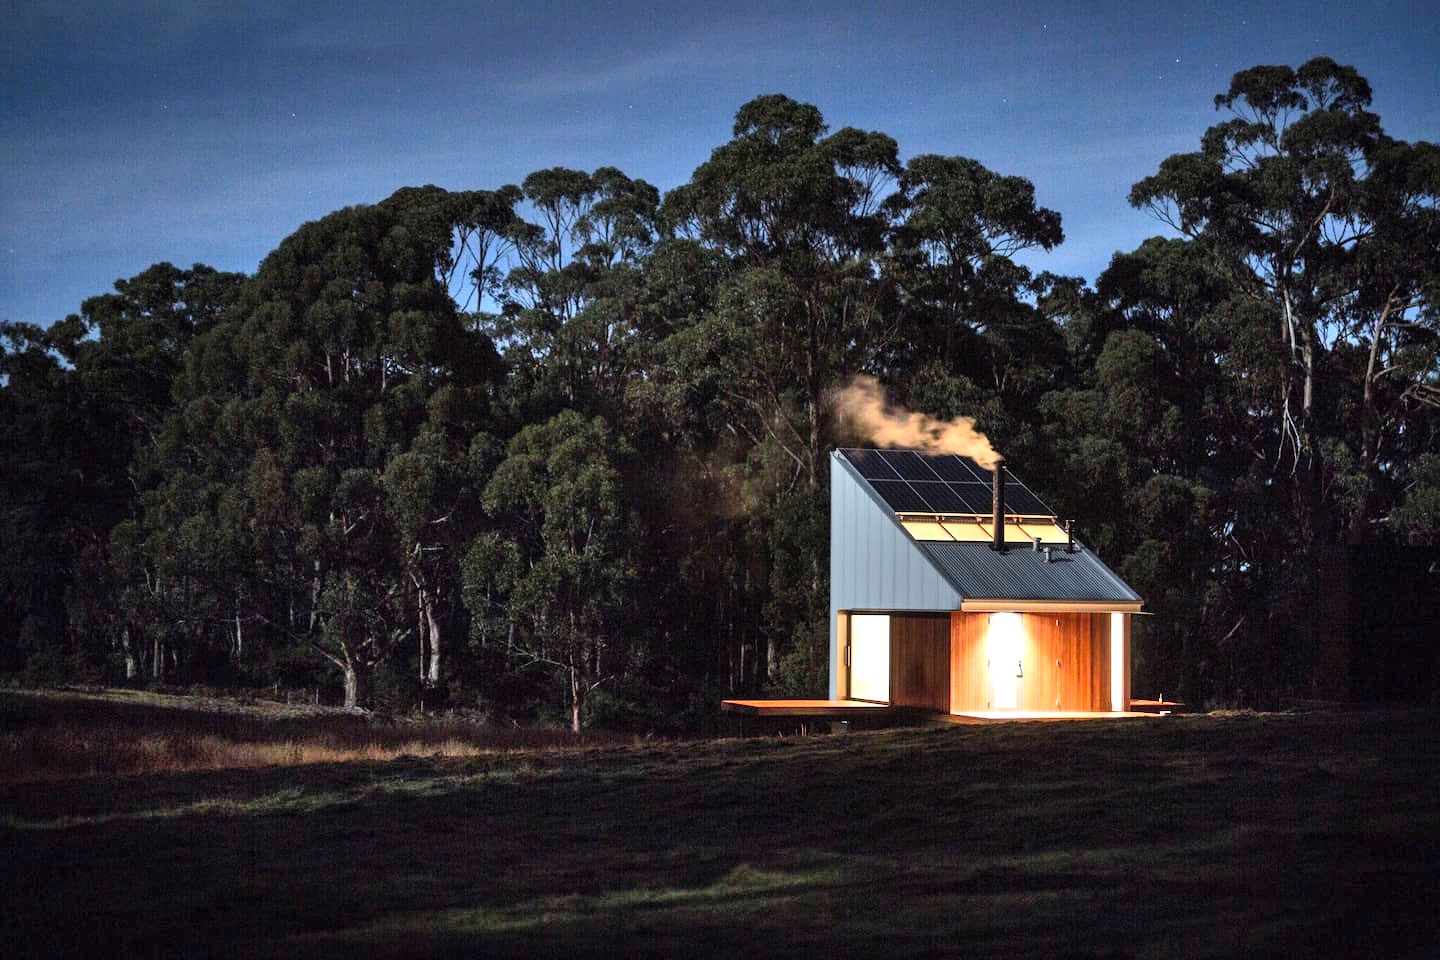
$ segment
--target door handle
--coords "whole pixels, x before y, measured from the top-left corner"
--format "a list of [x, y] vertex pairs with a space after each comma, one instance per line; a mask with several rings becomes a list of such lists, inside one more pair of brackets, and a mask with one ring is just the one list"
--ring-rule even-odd
[[1017, 669], [1016, 678], [1023, 678], [1023, 661], [1017, 660]]

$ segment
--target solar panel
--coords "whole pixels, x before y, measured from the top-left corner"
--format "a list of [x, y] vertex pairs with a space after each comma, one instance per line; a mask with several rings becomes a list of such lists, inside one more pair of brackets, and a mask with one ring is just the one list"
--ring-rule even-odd
[[926, 464], [926, 459], [913, 452], [887, 450], [882, 453], [884, 458], [905, 481], [936, 481], [942, 479]]
[[889, 480], [898, 479], [899, 475], [882, 459], [878, 451], [859, 449], [846, 449], [844, 454], [859, 471], [862, 477], [868, 480]]
[[986, 479], [975, 475], [958, 457], [951, 455], [933, 455], [925, 457], [926, 462], [943, 480], [953, 482], [972, 482]]
[[971, 458], [957, 455], [958, 460], [975, 475], [975, 479], [989, 484], [992, 480], [993, 472], [981, 466]]
[[[965, 457], [954, 455], [931, 455], [899, 450], [844, 449], [842, 453], [889, 506], [896, 513], [969, 514], [988, 515], [992, 509], [992, 474]], [[1004, 509], [1007, 514], [1055, 516], [1053, 511], [1008, 470]], [[959, 477], [955, 482], [941, 478]]]
[[948, 484], [950, 488], [965, 505], [962, 512], [990, 514], [992, 510], [992, 487], [988, 484], [972, 482]]
[[1010, 514], [1042, 514], [1053, 515], [1052, 511], [1030, 491], [1018, 483], [1007, 483], [1005, 493], [1005, 511]]
[[929, 504], [931, 509], [938, 513], [959, 513], [970, 512], [966, 502], [951, 489], [952, 485], [937, 481], [911, 483], [912, 488]]
[[926, 502], [907, 482], [898, 480], [876, 480], [869, 483], [895, 512], [930, 512], [932, 509]]

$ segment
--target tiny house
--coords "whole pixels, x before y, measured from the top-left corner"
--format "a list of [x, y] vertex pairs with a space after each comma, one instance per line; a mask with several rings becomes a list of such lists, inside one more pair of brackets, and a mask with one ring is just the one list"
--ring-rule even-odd
[[985, 718], [1114, 714], [1130, 710], [1130, 619], [1141, 611], [1142, 599], [1004, 465], [991, 472], [966, 457], [899, 450], [843, 449], [832, 452], [830, 467], [830, 625], [829, 696], [834, 703], [853, 702]]

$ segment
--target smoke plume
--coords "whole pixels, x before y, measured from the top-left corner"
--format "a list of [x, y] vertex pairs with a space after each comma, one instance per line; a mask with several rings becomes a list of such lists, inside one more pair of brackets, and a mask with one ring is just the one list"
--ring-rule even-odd
[[880, 447], [917, 449], [929, 453], [943, 453], [967, 456], [992, 472], [1004, 458], [991, 445], [986, 435], [976, 430], [972, 418], [962, 416], [946, 421], [886, 404], [884, 389], [876, 378], [858, 374], [836, 393], [836, 411], [870, 442]]

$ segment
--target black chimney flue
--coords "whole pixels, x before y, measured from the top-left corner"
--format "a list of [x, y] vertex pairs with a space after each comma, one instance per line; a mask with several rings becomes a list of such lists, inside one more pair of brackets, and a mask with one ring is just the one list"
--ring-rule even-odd
[[1005, 482], [1003, 464], [996, 464], [992, 476], [992, 521], [994, 526], [992, 549], [1003, 552], [1005, 548], [1004, 515], [1005, 509], [1004, 490]]

